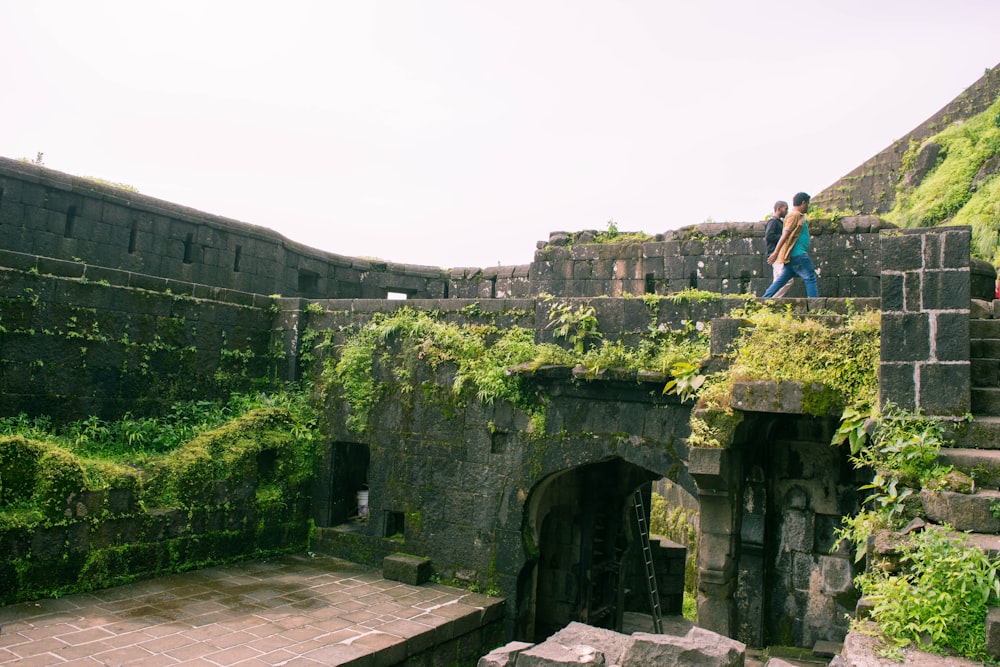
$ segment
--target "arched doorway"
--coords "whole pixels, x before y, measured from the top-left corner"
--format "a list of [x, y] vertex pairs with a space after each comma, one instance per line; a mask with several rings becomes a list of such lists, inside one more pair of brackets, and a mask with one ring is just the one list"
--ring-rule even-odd
[[[528, 641], [540, 641], [574, 621], [612, 629], [621, 629], [628, 578], [636, 555], [633, 500], [636, 489], [660, 476], [616, 457], [611, 459], [567, 469], [550, 475], [537, 484], [527, 499], [522, 532], [528, 557], [518, 580], [517, 620], [516, 635]], [[649, 485], [645, 489], [645, 508], [649, 507]]]

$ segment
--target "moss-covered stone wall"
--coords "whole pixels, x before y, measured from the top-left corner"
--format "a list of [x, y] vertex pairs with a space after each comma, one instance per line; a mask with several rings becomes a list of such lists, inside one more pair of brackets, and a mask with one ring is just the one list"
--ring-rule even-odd
[[0, 415], [47, 415], [59, 422], [96, 416], [113, 419], [127, 412], [156, 415], [178, 400], [226, 398], [230, 391], [240, 391], [289, 378], [283, 339], [279, 333], [272, 337], [272, 324], [283, 305], [277, 300], [261, 297], [221, 300], [194, 295], [189, 284], [187, 291], [167, 292], [113, 285], [101, 280], [64, 274], [83, 270], [83, 265], [49, 260], [25, 270], [0, 268]]
[[106, 587], [148, 577], [267, 554], [306, 549], [309, 537], [316, 450], [312, 442], [296, 437], [287, 413], [279, 409], [253, 411], [218, 429], [202, 434], [161, 460], [108, 476], [109, 481], [96, 485], [87, 482], [82, 462], [76, 455], [45, 442], [14, 436], [0, 437], [0, 605], [8, 603]]

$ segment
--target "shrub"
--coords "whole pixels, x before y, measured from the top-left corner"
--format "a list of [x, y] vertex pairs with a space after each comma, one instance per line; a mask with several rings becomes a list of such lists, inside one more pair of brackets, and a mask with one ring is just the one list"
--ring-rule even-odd
[[863, 574], [857, 580], [862, 592], [873, 604], [872, 616], [879, 624], [884, 637], [897, 646], [904, 646], [912, 642], [924, 649], [942, 653], [952, 650], [965, 657], [986, 661], [985, 620], [989, 605], [1000, 600], [1000, 581], [997, 570], [1000, 566], [961, 536], [937, 527], [913, 535], [903, 556], [901, 572], [891, 574], [876, 569]]

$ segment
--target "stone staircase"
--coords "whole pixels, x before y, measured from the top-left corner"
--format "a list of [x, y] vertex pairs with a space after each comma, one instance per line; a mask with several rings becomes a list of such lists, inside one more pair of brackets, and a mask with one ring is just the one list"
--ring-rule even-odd
[[[950, 446], [942, 447], [937, 461], [964, 475], [952, 476], [942, 489], [922, 489], [920, 496], [924, 517], [928, 522], [940, 525], [947, 524], [995, 560], [1000, 558], [1000, 317], [994, 318], [994, 303], [1000, 316], [1000, 302], [973, 301], [970, 328], [971, 421], [956, 422], [946, 432], [945, 437], [954, 441]], [[993, 609], [987, 618], [987, 646], [992, 655], [1000, 659], [1000, 609]], [[882, 548], [874, 547], [876, 557], [890, 555], [895, 549], [894, 538], [885, 535], [889, 539]], [[867, 601], [859, 602], [858, 617], [865, 618]]]
[[921, 497], [927, 518], [935, 523], [952, 525], [956, 531], [968, 533], [971, 540], [995, 558], [1000, 558], [1000, 318], [994, 318], [994, 303], [973, 300], [970, 328], [971, 421], [954, 425], [948, 436], [954, 438], [954, 446], [942, 448], [937, 460], [974, 479], [973, 488], [956, 491], [923, 491]]

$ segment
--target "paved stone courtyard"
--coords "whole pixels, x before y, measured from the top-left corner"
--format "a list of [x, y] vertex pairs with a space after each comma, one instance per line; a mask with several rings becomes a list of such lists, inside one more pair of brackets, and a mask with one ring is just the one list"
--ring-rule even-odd
[[435, 583], [413, 586], [383, 579], [378, 571], [335, 558], [292, 555], [177, 574], [94, 592], [0, 607], [0, 665], [88, 667], [119, 665], [242, 666], [286, 665], [290, 667], [355, 664], [373, 667], [396, 664], [502, 617], [503, 601]]

